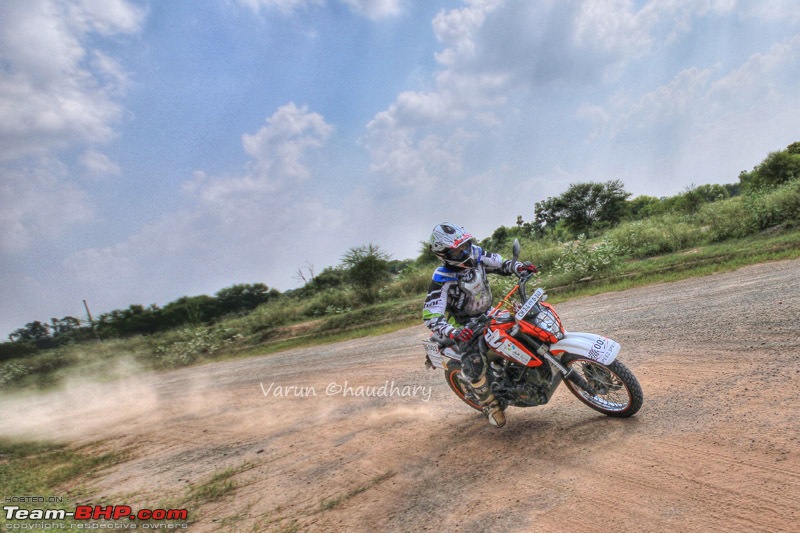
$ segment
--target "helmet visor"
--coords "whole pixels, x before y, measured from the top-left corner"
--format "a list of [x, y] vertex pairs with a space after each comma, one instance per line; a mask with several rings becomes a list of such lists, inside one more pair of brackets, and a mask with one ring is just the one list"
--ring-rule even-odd
[[454, 262], [463, 262], [470, 256], [471, 252], [471, 239], [468, 239], [457, 247], [448, 249], [445, 254], [448, 260]]

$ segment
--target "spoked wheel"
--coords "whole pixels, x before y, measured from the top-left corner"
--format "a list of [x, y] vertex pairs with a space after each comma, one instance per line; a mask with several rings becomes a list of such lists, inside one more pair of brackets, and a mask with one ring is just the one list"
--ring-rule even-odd
[[612, 417], [629, 417], [635, 414], [641, 408], [643, 401], [643, 393], [640, 385], [634, 375], [619, 361], [615, 361], [606, 366], [589, 359], [572, 354], [565, 354], [561, 360], [562, 364], [574, 371], [593, 388], [596, 394], [592, 395], [580, 388], [569, 380], [563, 381], [573, 394], [584, 403], [593, 409]]
[[458, 362], [450, 360], [446, 364], [444, 372], [446, 381], [451, 389], [461, 400], [474, 409], [483, 413], [483, 411], [474, 394], [465, 383], [460, 380], [461, 370], [461, 366]]

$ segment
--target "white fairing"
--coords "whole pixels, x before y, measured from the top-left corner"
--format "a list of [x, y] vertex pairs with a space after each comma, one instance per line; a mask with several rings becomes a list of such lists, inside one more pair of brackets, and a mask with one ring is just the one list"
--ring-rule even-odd
[[444, 357], [460, 361], [462, 356], [451, 348], [443, 348], [436, 342], [423, 341], [427, 356], [433, 367], [439, 369], [444, 368], [443, 356]]
[[561, 352], [566, 352], [586, 357], [604, 365], [609, 365], [615, 360], [621, 348], [620, 344], [613, 340], [599, 335], [589, 333], [569, 332], [565, 334], [563, 339], [551, 345], [551, 351], [556, 353]]

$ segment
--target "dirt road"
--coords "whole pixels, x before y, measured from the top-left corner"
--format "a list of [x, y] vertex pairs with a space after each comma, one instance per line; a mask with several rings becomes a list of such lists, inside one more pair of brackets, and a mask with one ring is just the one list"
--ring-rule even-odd
[[[180, 500], [190, 489], [227, 468], [235, 469], [235, 489], [217, 501], [190, 508], [194, 531], [456, 531], [460, 532], [655, 531], [798, 531], [800, 509], [800, 260], [746, 267], [735, 272], [577, 300], [557, 306], [567, 330], [601, 332], [622, 343], [621, 360], [638, 376], [645, 394], [644, 408], [633, 419], [613, 420], [584, 407], [562, 386], [548, 406], [530, 409], [510, 408], [508, 426], [497, 431], [450, 393], [440, 371], [424, 370], [420, 342], [428, 336], [419, 326], [385, 336], [188, 369], [101, 387], [81, 383], [76, 391], [38, 403], [27, 400], [26, 421], [5, 419], [0, 432], [9, 433], [11, 426], [82, 443], [105, 439], [98, 449], [130, 449], [131, 458], [91, 482], [92, 500], [145, 506]], [[57, 422], [65, 410], [77, 411], [80, 424]]]

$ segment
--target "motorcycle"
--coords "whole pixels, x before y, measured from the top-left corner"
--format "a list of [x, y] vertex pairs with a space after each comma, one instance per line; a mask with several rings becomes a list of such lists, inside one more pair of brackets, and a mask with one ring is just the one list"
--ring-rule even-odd
[[[483, 411], [468, 381], [462, 374], [462, 356], [477, 351], [483, 356], [491, 389], [503, 410], [509, 407], [532, 407], [547, 404], [562, 381], [573, 395], [592, 409], [611, 417], [629, 417], [638, 412], [643, 403], [643, 393], [636, 376], [617, 358], [621, 345], [610, 338], [590, 333], [566, 332], [554, 307], [546, 302], [547, 294], [539, 287], [528, 298], [526, 285], [533, 275], [521, 274], [518, 282], [496, 306], [467, 324], [475, 333], [471, 340], [461, 343], [448, 339], [433, 337], [423, 343], [427, 354], [426, 366], [444, 370], [446, 382], [456, 395], [474, 410]], [[512, 262], [517, 262], [520, 249], [519, 242], [514, 240]]]

